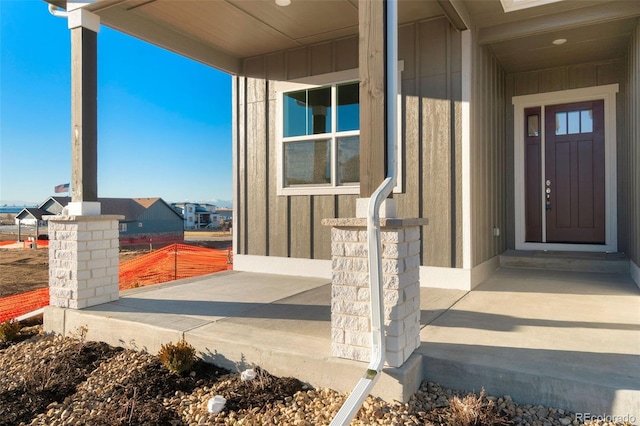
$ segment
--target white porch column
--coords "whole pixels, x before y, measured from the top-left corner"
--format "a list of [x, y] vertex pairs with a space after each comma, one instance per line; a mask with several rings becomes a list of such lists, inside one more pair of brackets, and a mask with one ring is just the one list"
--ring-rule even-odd
[[[352, 219], [323, 219], [323, 225], [332, 226], [332, 303], [331, 307], [332, 337], [332, 356], [361, 361], [370, 361], [371, 351], [370, 303], [368, 253], [366, 219], [356, 218]], [[420, 297], [419, 274], [420, 236], [419, 227], [427, 223], [427, 219], [405, 219], [381, 218], [382, 261], [386, 342], [386, 364], [392, 367], [400, 367], [420, 344]]]
[[116, 300], [119, 296], [119, 221], [124, 216], [102, 215], [97, 190], [97, 35], [100, 25], [100, 17], [82, 8], [87, 4], [80, 2], [67, 2], [67, 12], [56, 16], [67, 16], [71, 39], [71, 147], [72, 159], [71, 182], [71, 202], [60, 215], [48, 216], [50, 241], [49, 250], [49, 275], [50, 305], [61, 308], [80, 309]]

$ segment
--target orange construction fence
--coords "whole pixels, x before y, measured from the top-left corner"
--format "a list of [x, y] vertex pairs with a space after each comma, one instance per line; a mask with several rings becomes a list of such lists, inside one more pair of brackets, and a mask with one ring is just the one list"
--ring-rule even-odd
[[0, 298], [0, 322], [2, 322], [16, 318], [22, 315], [36, 310], [49, 305], [49, 287], [40, 289], [20, 294], [3, 298]]
[[[119, 276], [120, 290], [123, 290], [185, 278], [203, 275], [218, 272], [232, 268], [232, 256], [231, 247], [227, 250], [211, 249], [182, 244], [173, 244], [139, 257], [121, 263]], [[15, 318], [43, 307], [49, 304], [49, 287], [0, 299], [0, 322]]]
[[232, 260], [230, 250], [211, 249], [183, 244], [173, 244], [120, 264], [120, 289], [122, 290], [179, 279], [203, 275], [230, 269]]

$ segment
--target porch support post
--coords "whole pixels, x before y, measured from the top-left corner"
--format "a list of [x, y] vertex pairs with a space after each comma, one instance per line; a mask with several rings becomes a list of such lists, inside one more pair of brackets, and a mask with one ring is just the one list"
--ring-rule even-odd
[[385, 34], [384, 1], [359, 0], [359, 69], [360, 91], [360, 198], [369, 198], [386, 176], [385, 143], [385, 106], [384, 102], [385, 76], [385, 45], [384, 38]]
[[97, 189], [97, 34], [99, 30], [100, 18], [96, 15], [81, 8], [68, 11], [68, 24], [71, 35], [71, 142], [72, 151], [71, 192], [72, 201], [68, 207], [70, 215], [100, 215], [100, 205], [97, 201], [98, 194]]
[[64, 316], [60, 308], [80, 309], [116, 300], [119, 296], [119, 222], [124, 216], [102, 215], [97, 192], [97, 33], [101, 24], [98, 16], [83, 9], [84, 3], [69, 2], [67, 15], [71, 38], [71, 119], [72, 167], [71, 190], [72, 200], [59, 215], [45, 217], [49, 223], [49, 283], [50, 305], [44, 313], [45, 330], [63, 332], [57, 319]]

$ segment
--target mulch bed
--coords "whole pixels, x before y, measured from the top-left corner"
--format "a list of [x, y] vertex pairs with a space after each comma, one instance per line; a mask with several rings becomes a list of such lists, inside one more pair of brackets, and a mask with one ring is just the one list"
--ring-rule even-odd
[[[163, 401], [179, 393], [189, 394], [197, 387], [214, 388], [228, 400], [224, 410], [229, 412], [245, 409], [263, 409], [303, 389], [303, 384], [295, 378], [279, 378], [257, 368], [258, 377], [250, 382], [241, 381], [240, 375], [200, 360], [196, 362], [186, 375], [177, 375], [170, 372], [156, 356], [142, 368], [134, 369], [127, 377], [126, 382], [121, 383], [116, 395], [110, 398], [109, 409], [91, 418], [91, 425], [166, 425], [182, 423], [178, 412], [167, 409], [163, 405]], [[80, 385], [100, 366], [125, 350], [113, 347], [105, 343], [85, 341], [81, 333], [74, 339], [66, 338], [63, 344], [55, 344], [56, 351], [45, 351], [41, 354], [20, 354], [20, 373], [11, 378], [11, 386], [0, 386], [0, 425], [30, 424], [40, 413], [45, 413], [57, 404], [67, 403], [73, 399]], [[21, 335], [13, 342], [0, 343], [0, 357], [19, 342], [31, 343], [27, 340], [42, 333], [41, 326], [30, 324], [21, 330]], [[38, 336], [39, 339], [54, 339], [53, 336]]]

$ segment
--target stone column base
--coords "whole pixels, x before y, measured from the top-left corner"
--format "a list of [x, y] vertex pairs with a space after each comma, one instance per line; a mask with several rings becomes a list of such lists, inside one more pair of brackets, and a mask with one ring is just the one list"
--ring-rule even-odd
[[108, 215], [86, 216], [57, 216], [45, 216], [49, 223], [49, 279], [50, 305], [64, 308], [81, 309], [119, 299], [119, 221], [123, 216]]
[[[323, 224], [332, 227], [332, 356], [362, 361], [370, 361], [371, 355], [370, 297], [367, 230], [365, 219], [324, 219]], [[388, 219], [381, 219], [382, 271], [386, 337], [386, 365], [393, 367], [400, 367], [420, 344], [420, 289], [419, 282], [420, 226], [426, 224], [426, 219]]]

